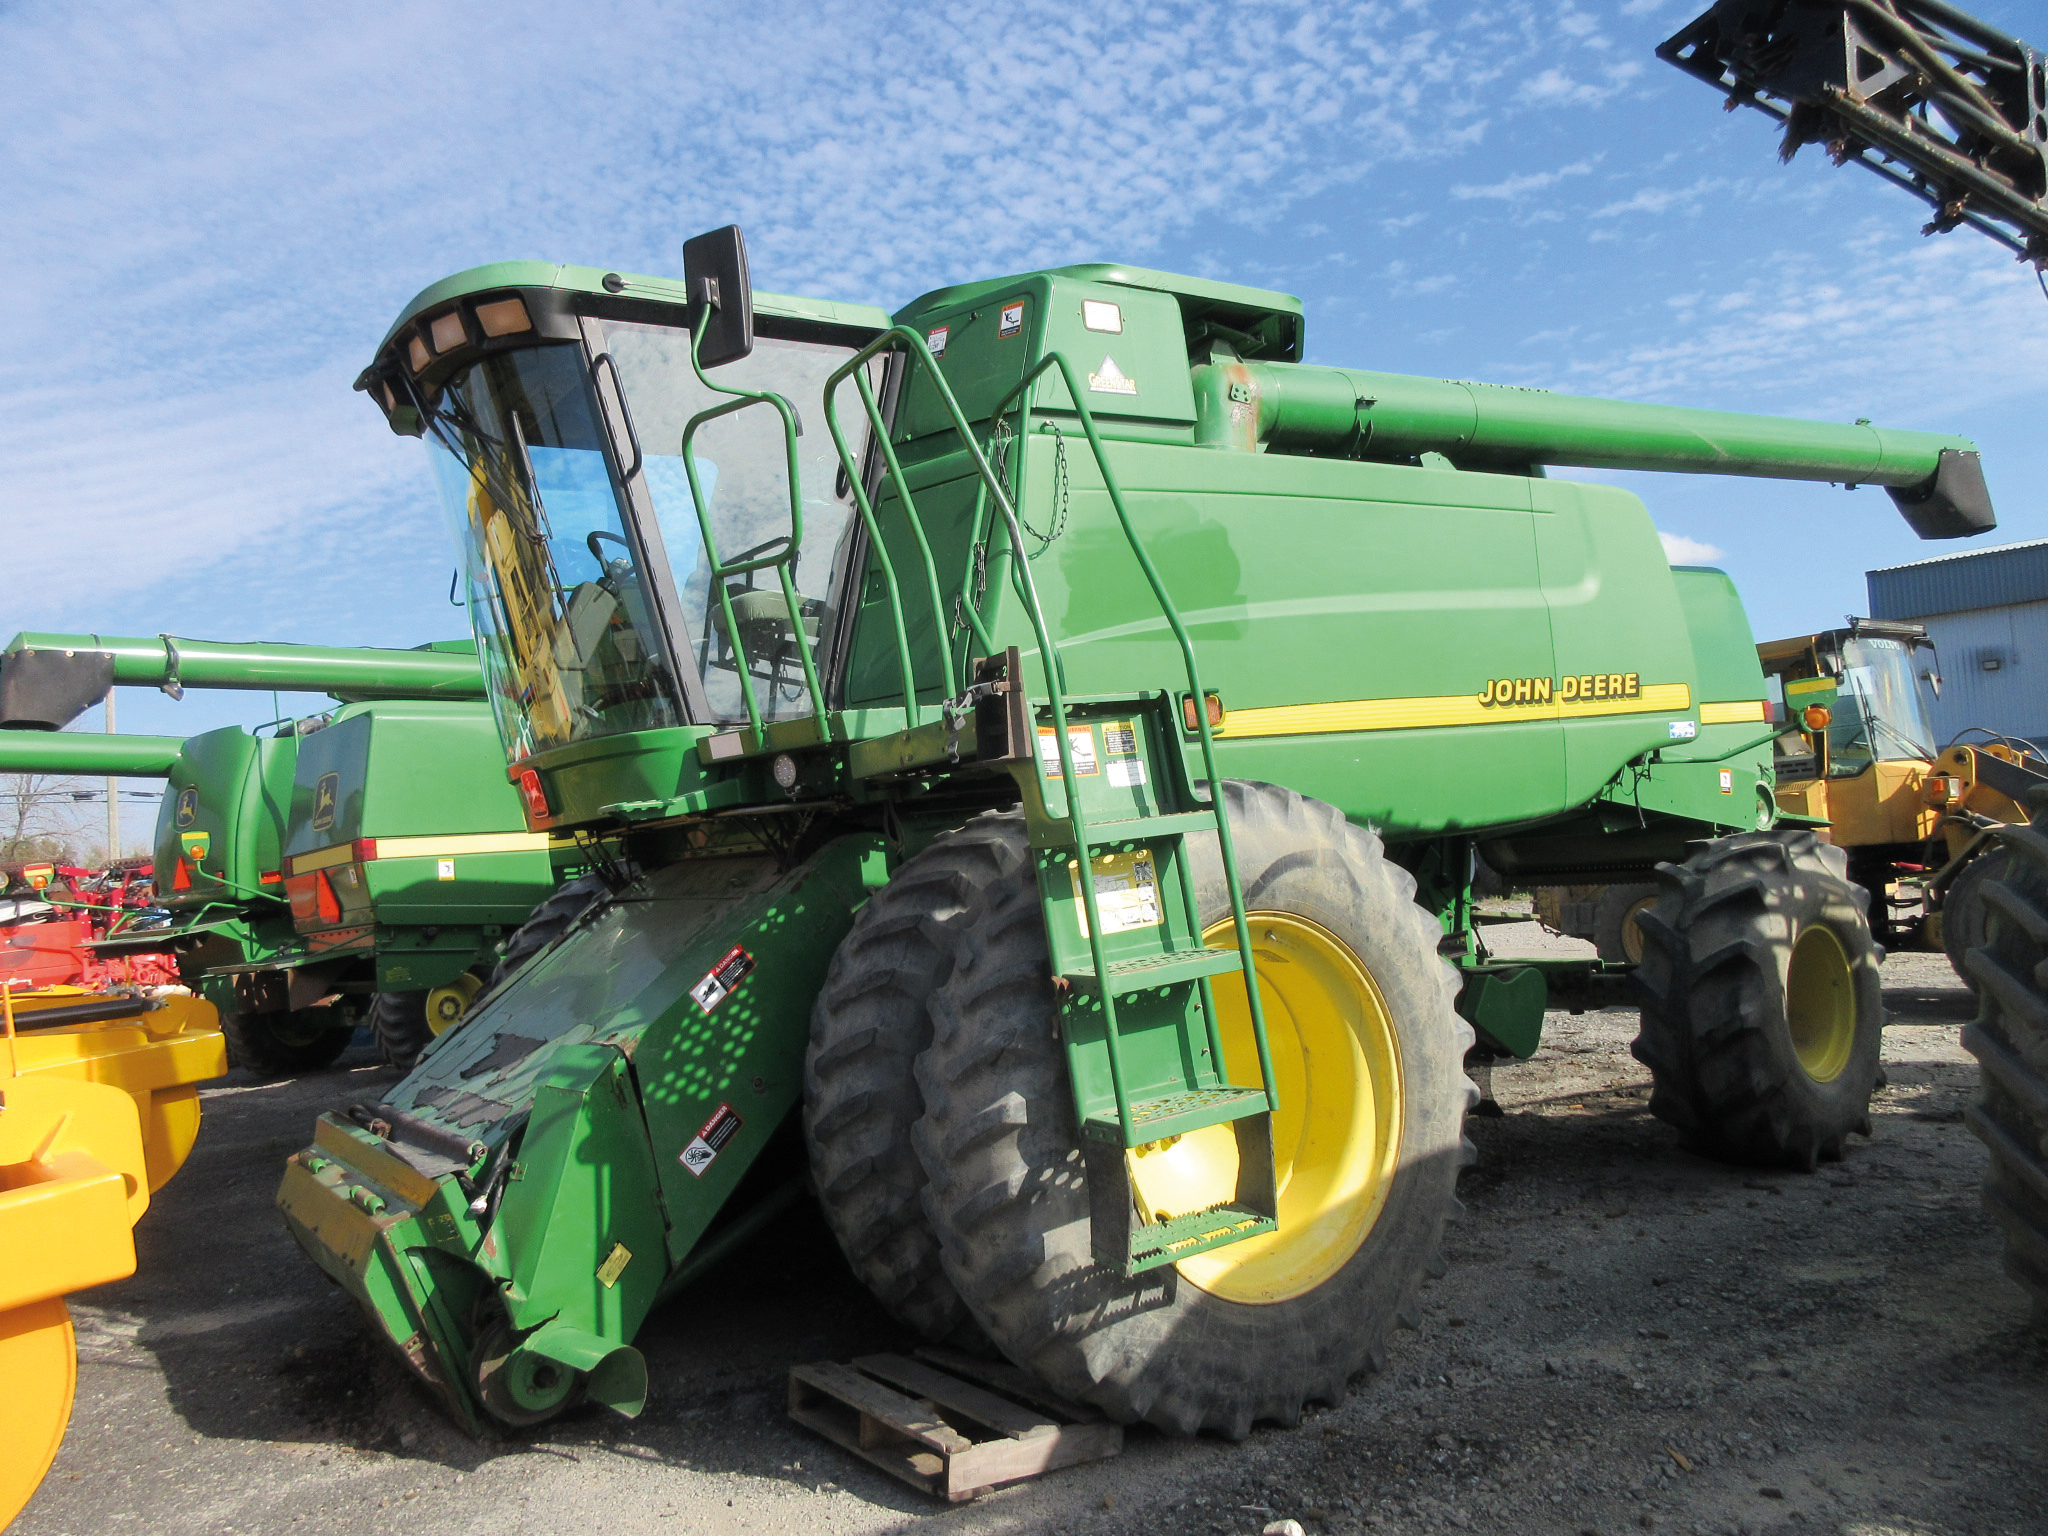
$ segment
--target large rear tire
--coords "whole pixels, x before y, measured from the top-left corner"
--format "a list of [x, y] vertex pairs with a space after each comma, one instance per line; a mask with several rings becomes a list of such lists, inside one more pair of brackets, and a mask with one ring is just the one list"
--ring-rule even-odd
[[[1415, 904], [1413, 878], [1385, 858], [1377, 835], [1348, 823], [1336, 809], [1269, 784], [1225, 784], [1281, 1098], [1274, 1131], [1281, 1230], [1131, 1278], [1092, 1260], [1090, 1208], [1038, 893], [1030, 884], [1009, 887], [973, 918], [951, 978], [933, 1000], [934, 1041], [917, 1064], [927, 1110], [914, 1135], [946, 1271], [995, 1345], [1064, 1395], [1097, 1405], [1115, 1419], [1242, 1437], [1259, 1419], [1293, 1424], [1308, 1401], [1337, 1401], [1357, 1370], [1382, 1364], [1387, 1333], [1411, 1314], [1424, 1275], [1441, 1272], [1440, 1239], [1468, 1147], [1460, 1129], [1475, 1092], [1461, 1069], [1473, 1032], [1455, 1013], [1456, 973], [1438, 956], [1439, 924]], [[1141, 1199], [1184, 1175], [1228, 1188], [1234, 1179], [1234, 1137], [1219, 1126], [1133, 1160]], [[1216, 985], [1231, 1078], [1258, 1083], [1241, 985]], [[1194, 846], [1204, 926], [1229, 923], [1214, 839]]]
[[1690, 1148], [1728, 1162], [1813, 1168], [1820, 1160], [1838, 1158], [1849, 1133], [1869, 1134], [1868, 1105], [1879, 1076], [1883, 1016], [1876, 947], [1865, 916], [1869, 893], [1849, 880], [1846, 857], [1805, 829], [1740, 834], [1713, 841], [1681, 865], [1659, 865], [1661, 899], [1638, 917], [1646, 954], [1635, 975], [1642, 998], [1641, 1031], [1632, 1051], [1654, 1076], [1650, 1110], [1678, 1130]]
[[219, 1018], [231, 1065], [244, 1067], [259, 1076], [280, 1077], [321, 1070], [331, 1065], [349, 1045], [357, 1025], [353, 1016], [332, 1005], [284, 1012], [260, 1013], [223, 1012]]
[[557, 940], [593, 905], [605, 897], [609, 889], [601, 878], [593, 872], [564, 883], [534, 909], [525, 922], [510, 936], [502, 955], [491, 972], [485, 991], [496, 988]]
[[1029, 856], [1022, 814], [1007, 812], [980, 815], [916, 855], [861, 909], [833, 961], [814, 1008], [805, 1067], [805, 1135], [821, 1207], [852, 1269], [889, 1312], [928, 1339], [978, 1347], [985, 1342], [941, 1265], [937, 1240], [922, 1209], [924, 1174], [909, 1138], [924, 1109], [913, 1066], [931, 1038], [928, 1000], [950, 975], [962, 920], [984, 908], [993, 891], [1020, 878]]
[[1600, 960], [1638, 965], [1643, 961], [1644, 945], [1638, 919], [1661, 894], [1659, 887], [1653, 884], [1617, 884], [1604, 887], [1595, 908], [1593, 940]]
[[2048, 997], [2041, 980], [2048, 957], [2048, 836], [2044, 836], [2042, 811], [2031, 825], [2000, 830], [2005, 868], [1981, 887], [1986, 920], [1983, 943], [1963, 959], [1981, 1000], [1978, 1018], [1963, 1029], [1963, 1043], [1981, 1063], [1979, 1101], [1966, 1112], [1966, 1122], [1991, 1152], [1982, 1192], [1985, 1207], [2006, 1237], [2005, 1269], [2032, 1297], [2036, 1319], [2048, 1324]]
[[1957, 976], [1974, 991], [1978, 986], [1965, 965], [1965, 955], [1987, 942], [1988, 934], [1984, 891], [1986, 880], [2007, 879], [2012, 871], [2011, 854], [2000, 848], [1982, 852], [1963, 867], [1949, 884], [1940, 905], [1942, 946]]

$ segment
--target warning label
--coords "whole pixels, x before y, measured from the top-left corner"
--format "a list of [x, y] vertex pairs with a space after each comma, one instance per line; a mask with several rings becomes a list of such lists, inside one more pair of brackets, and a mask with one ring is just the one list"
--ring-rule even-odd
[[1108, 783], [1120, 787], [1137, 787], [1146, 784], [1145, 767], [1137, 752], [1137, 735], [1135, 723], [1130, 721], [1110, 721], [1103, 724], [1103, 755]]
[[1026, 302], [1020, 299], [1003, 304], [999, 311], [998, 337], [1006, 339], [1020, 335], [1024, 328]]
[[[1139, 849], [1134, 852], [1100, 855], [1091, 860], [1096, 905], [1106, 935], [1160, 925], [1162, 921], [1154, 859], [1150, 849]], [[1070, 862], [1069, 867], [1077, 905], [1077, 915], [1083, 937], [1088, 937], [1088, 924], [1082, 894], [1078, 862]]]
[[[1091, 728], [1086, 725], [1069, 725], [1068, 730], [1069, 750], [1077, 777], [1096, 776], [1100, 769]], [[1063, 777], [1057, 741], [1057, 731], [1051, 727], [1040, 727], [1037, 734], [1043, 768], [1046, 776], [1053, 778]]]
[[678, 1157], [682, 1166], [693, 1175], [701, 1177], [724, 1147], [743, 1126], [743, 1120], [729, 1104], [722, 1103]]
[[734, 946], [690, 991], [690, 995], [707, 1014], [713, 1011], [741, 982], [755, 967], [755, 960], [742, 946]]

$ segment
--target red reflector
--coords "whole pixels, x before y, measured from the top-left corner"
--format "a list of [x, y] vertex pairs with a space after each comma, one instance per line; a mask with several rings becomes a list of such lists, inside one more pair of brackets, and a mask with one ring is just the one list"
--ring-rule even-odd
[[529, 821], [535, 823], [546, 822], [551, 816], [551, 810], [536, 770], [528, 767], [519, 774], [518, 783]]
[[172, 885], [173, 891], [186, 891], [192, 889], [192, 883], [189, 866], [184, 859], [180, 858], [176, 863]]
[[316, 909], [320, 919], [330, 923], [339, 921], [342, 914], [341, 907], [325, 871], [320, 871], [315, 880]]
[[377, 840], [373, 838], [358, 838], [353, 845], [353, 855], [356, 862], [368, 862], [377, 858]]
[[283, 876], [281, 871], [262, 872], [259, 878], [262, 885], [275, 885], [283, 883]]

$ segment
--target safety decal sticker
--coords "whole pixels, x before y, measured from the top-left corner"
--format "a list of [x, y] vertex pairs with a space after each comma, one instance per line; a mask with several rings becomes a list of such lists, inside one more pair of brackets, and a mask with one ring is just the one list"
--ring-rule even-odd
[[1006, 339], [1021, 335], [1023, 330], [1026, 310], [1026, 300], [1018, 299], [1005, 304], [1000, 308], [998, 334], [999, 338]]
[[926, 339], [927, 346], [934, 359], [941, 359], [945, 354], [949, 337], [950, 326], [939, 326], [927, 332]]
[[690, 991], [690, 995], [707, 1014], [713, 1011], [741, 982], [755, 967], [756, 961], [742, 946], [734, 946]]
[[606, 1258], [595, 1271], [596, 1278], [608, 1289], [613, 1288], [632, 1258], [631, 1252], [621, 1243], [615, 1243]]
[[[1091, 860], [1097, 909], [1106, 935], [1161, 925], [1162, 919], [1154, 859], [1149, 848], [1132, 852], [1100, 855]], [[1082, 898], [1078, 861], [1070, 861], [1069, 868], [1077, 904], [1076, 910], [1083, 937], [1088, 937], [1088, 922]]]
[[1118, 367], [1112, 357], [1105, 356], [1100, 371], [1089, 374], [1089, 390], [1093, 392], [1133, 396], [1139, 392], [1137, 382], [1123, 373]]
[[[1077, 777], [1096, 776], [1100, 768], [1090, 727], [1084, 724], [1068, 726], [1069, 749]], [[1051, 778], [1063, 777], [1057, 741], [1057, 731], [1051, 727], [1039, 727], [1037, 735], [1044, 774]]]
[[1137, 752], [1137, 734], [1134, 721], [1108, 721], [1103, 724], [1103, 754], [1108, 783], [1118, 787], [1137, 787], [1146, 784], [1145, 767]]
[[1698, 726], [1696, 722], [1689, 720], [1673, 720], [1668, 723], [1668, 740], [1689, 740], [1696, 738]]
[[1732, 794], [1734, 790], [1734, 771], [1729, 769], [1721, 769], [1719, 773], [1719, 786], [1721, 794]]
[[682, 1166], [694, 1176], [701, 1177], [722, 1149], [743, 1126], [743, 1120], [729, 1104], [722, 1103], [690, 1143], [678, 1154]]

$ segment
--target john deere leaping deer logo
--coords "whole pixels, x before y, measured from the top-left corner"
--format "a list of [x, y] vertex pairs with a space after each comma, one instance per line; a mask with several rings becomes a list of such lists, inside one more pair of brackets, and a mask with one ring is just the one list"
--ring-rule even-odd
[[331, 772], [320, 777], [315, 786], [311, 826], [314, 831], [327, 831], [333, 827], [338, 799], [339, 773]]
[[197, 786], [189, 786], [180, 790], [175, 800], [174, 825], [180, 829], [189, 827], [195, 822], [200, 805], [200, 794]]

